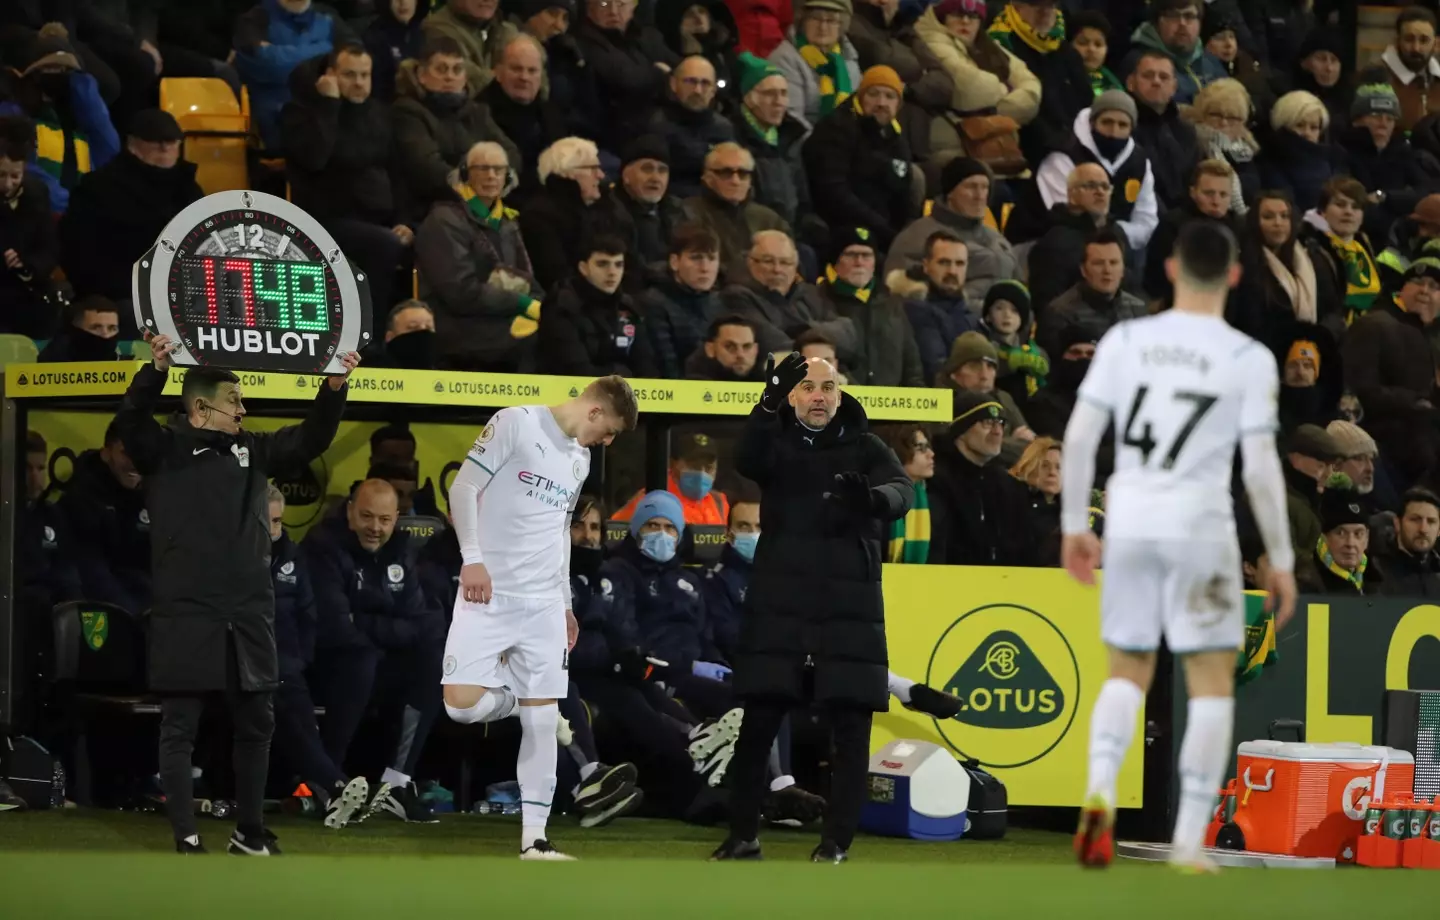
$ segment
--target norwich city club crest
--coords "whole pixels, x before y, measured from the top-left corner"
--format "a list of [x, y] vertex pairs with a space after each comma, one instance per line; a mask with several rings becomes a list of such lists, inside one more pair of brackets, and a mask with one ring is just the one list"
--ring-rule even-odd
[[105, 612], [101, 611], [87, 612], [80, 613], [83, 634], [87, 645], [92, 650], [97, 651], [101, 649], [105, 642], [108, 634], [108, 618]]
[[1061, 631], [1040, 612], [1014, 605], [998, 604], [977, 608], [962, 615], [943, 632], [932, 653], [925, 682], [961, 699], [961, 712], [952, 719], [935, 721], [941, 736], [960, 754], [993, 768], [1015, 768], [1037, 761], [1055, 749], [1074, 723], [1080, 691], [1078, 661]]

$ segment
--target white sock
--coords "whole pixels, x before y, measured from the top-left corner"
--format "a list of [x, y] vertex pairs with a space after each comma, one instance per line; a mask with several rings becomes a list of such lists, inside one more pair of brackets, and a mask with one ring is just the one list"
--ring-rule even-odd
[[1087, 796], [1098, 794], [1104, 797], [1107, 803], [1115, 804], [1118, 774], [1135, 732], [1136, 721], [1144, 701], [1144, 693], [1138, 685], [1123, 678], [1110, 678], [1102, 686], [1091, 714]]
[[501, 687], [488, 689], [476, 704], [462, 710], [445, 703], [445, 709], [450, 718], [454, 721], [467, 724], [472, 723], [497, 721], [513, 715], [518, 705], [516, 697], [509, 688]]
[[1204, 837], [1213, 812], [1215, 799], [1230, 757], [1234, 712], [1234, 697], [1201, 697], [1189, 699], [1187, 711], [1187, 725], [1179, 756], [1179, 770], [1181, 778], [1181, 796], [1173, 840], [1173, 852], [1179, 856], [1198, 853], [1203, 846]]
[[599, 765], [597, 762], [589, 762], [579, 768], [579, 774], [582, 782], [588, 780], [593, 773], [595, 772]]
[[387, 767], [382, 775], [381, 782], [395, 788], [407, 787], [411, 781], [411, 777], [402, 773], [394, 768]]
[[550, 813], [556, 781], [557, 747], [554, 740], [559, 711], [554, 703], [548, 705], [519, 707], [519, 717], [522, 728], [522, 737], [517, 765], [517, 778], [520, 786], [522, 813], [522, 851], [546, 836], [546, 824]]
[[903, 703], [911, 703], [910, 691], [916, 682], [890, 671], [888, 675], [887, 684], [889, 693], [895, 696]]

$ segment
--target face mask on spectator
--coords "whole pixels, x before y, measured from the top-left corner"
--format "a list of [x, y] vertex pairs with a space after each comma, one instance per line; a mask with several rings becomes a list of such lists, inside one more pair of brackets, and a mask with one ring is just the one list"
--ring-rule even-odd
[[394, 337], [386, 346], [389, 357], [401, 368], [414, 369], [432, 369], [436, 362], [436, 333], [428, 330], [419, 330]]
[[711, 492], [714, 482], [713, 476], [703, 471], [685, 470], [679, 473], [678, 480], [681, 494], [694, 502], [704, 498]]
[[1115, 138], [1095, 132], [1093, 138], [1097, 151], [1104, 160], [1113, 162], [1123, 151], [1129, 142], [1130, 138]]
[[747, 561], [753, 561], [760, 534], [751, 532], [752, 533], [734, 533], [732, 544], [737, 553]]
[[570, 568], [571, 573], [592, 578], [598, 571], [603, 561], [604, 555], [603, 550], [599, 547], [591, 547], [580, 545], [572, 545]]
[[640, 548], [642, 553], [656, 562], [664, 563], [669, 561], [675, 556], [678, 540], [676, 536], [660, 531], [640, 535]]

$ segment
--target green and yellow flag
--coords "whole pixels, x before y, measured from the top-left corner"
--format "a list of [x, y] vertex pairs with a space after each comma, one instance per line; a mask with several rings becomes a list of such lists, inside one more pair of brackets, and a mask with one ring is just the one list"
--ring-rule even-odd
[[1260, 676], [1265, 667], [1279, 662], [1273, 613], [1265, 610], [1267, 595], [1263, 592], [1246, 592], [1245, 599], [1246, 622], [1244, 647], [1238, 654], [1236, 677], [1237, 687], [1252, 681]]

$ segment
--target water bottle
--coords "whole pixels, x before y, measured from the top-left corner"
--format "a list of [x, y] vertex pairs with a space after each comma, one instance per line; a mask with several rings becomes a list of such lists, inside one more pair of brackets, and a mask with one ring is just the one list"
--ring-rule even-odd
[[66, 774], [60, 759], [54, 759], [53, 764], [52, 783], [50, 799], [50, 808], [63, 809], [65, 804]]

